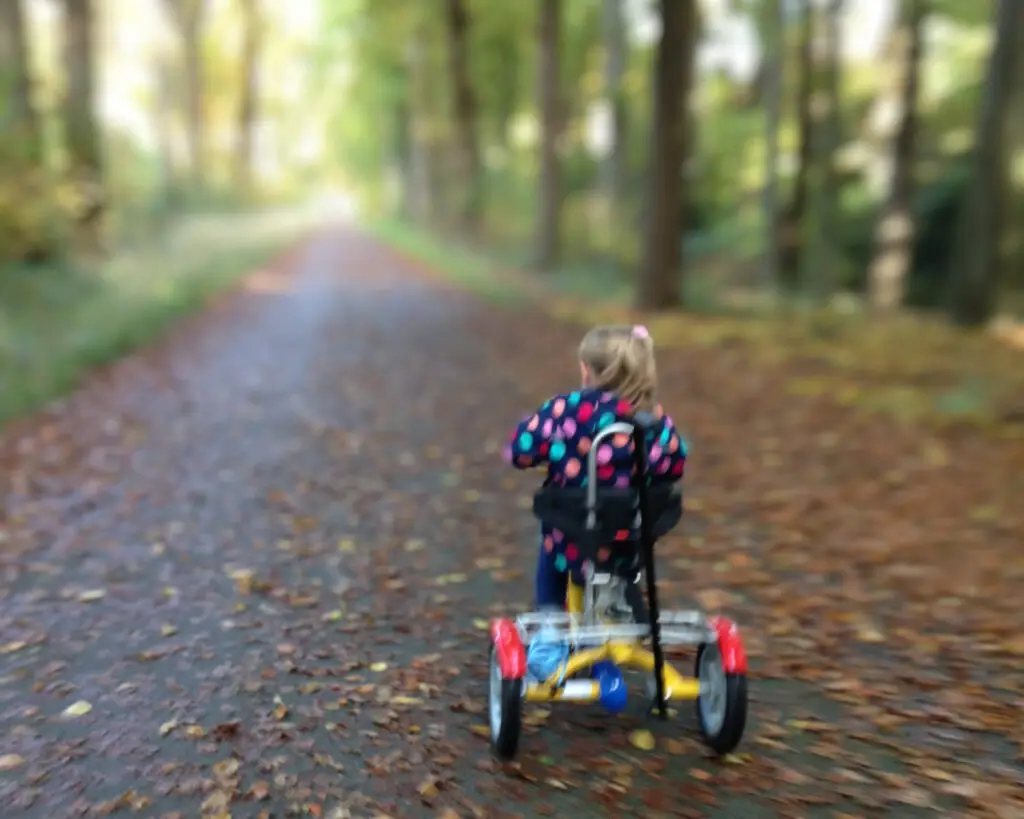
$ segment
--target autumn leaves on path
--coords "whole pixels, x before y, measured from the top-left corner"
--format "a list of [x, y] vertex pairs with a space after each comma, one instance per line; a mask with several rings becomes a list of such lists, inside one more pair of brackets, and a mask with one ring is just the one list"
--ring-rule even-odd
[[453, 290], [363, 237], [340, 235], [316, 241], [253, 278], [249, 286], [178, 328], [161, 347], [126, 360], [52, 411], [9, 428], [0, 443], [3, 516], [0, 520], [0, 805], [4, 816], [475, 817], [627, 815], [717, 817], [926, 815], [929, 810], [1012, 817], [1021, 767], [1016, 721], [1021, 695], [1020, 564], [1012, 543], [1021, 530], [1019, 452], [972, 437], [933, 439], [813, 400], [785, 397], [779, 373], [753, 369], [740, 348], [669, 354], [661, 359], [664, 400], [691, 441], [687, 521], [660, 545], [666, 599], [723, 611], [739, 619], [753, 655], [752, 722], [739, 754], [720, 763], [706, 759], [688, 709], [668, 724], [647, 723], [642, 701], [616, 719], [588, 707], [528, 708], [520, 762], [502, 769], [488, 754], [485, 722], [487, 619], [529, 605], [536, 529], [527, 504], [536, 476], [509, 473], [498, 455], [510, 423], [573, 378], [572, 352], [580, 330], [527, 310], [505, 311]]

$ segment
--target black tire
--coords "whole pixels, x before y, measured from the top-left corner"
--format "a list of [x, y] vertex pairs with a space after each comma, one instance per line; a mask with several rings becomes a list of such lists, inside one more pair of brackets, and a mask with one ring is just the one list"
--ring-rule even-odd
[[[718, 756], [723, 756], [733, 751], [741, 741], [745, 728], [748, 707], [747, 678], [745, 674], [723, 672], [724, 680], [723, 702], [724, 708], [720, 725], [709, 724], [706, 718], [706, 713], [702, 697], [698, 697], [695, 704], [700, 734], [707, 746]], [[703, 644], [698, 649], [695, 666], [695, 678], [700, 679], [703, 660], [707, 651], [712, 650], [719, 658], [717, 644]]]
[[490, 708], [495, 692], [491, 689], [495, 686], [494, 667], [496, 662], [495, 649], [492, 643], [489, 666], [489, 706], [488, 710], [491, 733], [491, 742], [492, 750], [499, 759], [506, 760], [512, 759], [517, 751], [521, 734], [522, 722], [521, 718], [523, 685], [523, 679], [500, 679], [500, 691], [496, 693], [500, 707], [500, 715], [496, 725]]

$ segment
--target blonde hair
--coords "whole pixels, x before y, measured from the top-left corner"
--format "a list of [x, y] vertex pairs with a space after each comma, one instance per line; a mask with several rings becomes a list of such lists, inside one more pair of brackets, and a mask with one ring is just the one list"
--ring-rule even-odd
[[584, 337], [579, 346], [579, 358], [587, 369], [591, 386], [614, 392], [631, 403], [636, 410], [650, 411], [654, 409], [657, 378], [653, 341], [643, 326], [606, 326], [592, 329]]

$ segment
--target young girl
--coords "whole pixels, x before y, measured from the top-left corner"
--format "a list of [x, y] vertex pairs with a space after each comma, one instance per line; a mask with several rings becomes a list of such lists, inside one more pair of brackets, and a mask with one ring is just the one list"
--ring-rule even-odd
[[[553, 397], [518, 425], [504, 454], [514, 467], [524, 469], [547, 465], [546, 485], [579, 486], [586, 485], [586, 461], [595, 433], [617, 421], [630, 421], [634, 412], [651, 412], [657, 421], [648, 439], [648, 462], [652, 481], [680, 481], [684, 470], [686, 450], [669, 417], [655, 400], [656, 374], [653, 342], [645, 326], [601, 327], [588, 331], [579, 348], [582, 389]], [[536, 607], [564, 607], [569, 577], [577, 584], [582, 584], [582, 560], [575, 544], [567, 542], [561, 531], [544, 526], [541, 532], [541, 545], [536, 580]], [[629, 486], [633, 473], [633, 444], [629, 435], [616, 435], [602, 442], [596, 455], [601, 486]], [[599, 554], [600, 561], [608, 556]]]

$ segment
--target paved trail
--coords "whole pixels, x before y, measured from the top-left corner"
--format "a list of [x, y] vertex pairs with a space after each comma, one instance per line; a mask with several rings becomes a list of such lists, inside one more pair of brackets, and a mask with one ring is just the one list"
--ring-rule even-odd
[[[706, 817], [918, 816], [938, 807], [952, 814], [1012, 816], [1007, 787], [1022, 775], [1017, 746], [981, 722], [959, 724], [933, 702], [943, 687], [912, 680], [915, 701], [892, 673], [893, 651], [869, 640], [857, 649], [858, 674], [845, 677], [837, 634], [859, 625], [839, 611], [829, 623], [820, 619], [832, 580], [823, 572], [801, 579], [791, 543], [773, 548], [771, 532], [747, 516], [739, 495], [726, 515], [713, 512], [714, 500], [736, 490], [726, 484], [700, 498], [666, 561], [666, 597], [698, 597], [746, 622], [756, 665], [749, 739], [730, 763], [706, 760], [688, 708], [669, 725], [652, 724], [660, 745], [650, 753], [629, 747], [629, 732], [647, 723], [639, 707], [614, 721], [589, 708], [529, 709], [520, 764], [501, 769], [490, 757], [485, 736], [486, 618], [522, 607], [530, 600], [535, 525], [525, 505], [532, 477], [510, 473], [497, 455], [509, 424], [572, 374], [576, 331], [545, 318], [501, 310], [446, 288], [366, 238], [339, 232], [312, 242], [172, 334], [163, 345], [101, 374], [67, 403], [10, 430], [0, 447], [6, 514], [0, 517], [0, 813], [5, 819], [124, 815], [152, 817], [516, 817], [625, 815]], [[700, 361], [663, 368], [690, 385], [684, 419], [694, 426], [724, 410]], [[694, 481], [710, 479], [744, 432], [740, 417], [694, 452]], [[1020, 680], [999, 669], [1006, 709], [1020, 696]], [[782, 616], [783, 599], [799, 586], [811, 603]], [[733, 400], [738, 405], [772, 386], [751, 381]]]

